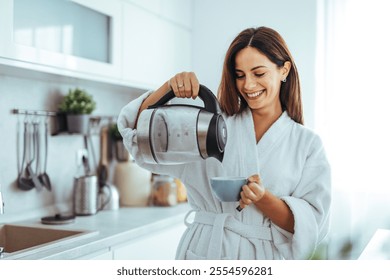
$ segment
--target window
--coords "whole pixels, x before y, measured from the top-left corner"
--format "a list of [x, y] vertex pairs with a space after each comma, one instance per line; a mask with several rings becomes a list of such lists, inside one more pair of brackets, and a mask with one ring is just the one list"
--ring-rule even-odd
[[388, 85], [389, 80], [390, 50], [389, 30], [390, 22], [390, 2], [385, 0], [333, 0], [324, 2], [325, 14], [322, 36], [323, 56], [319, 56], [318, 71], [319, 77], [317, 85], [318, 89], [318, 97], [316, 103], [316, 126], [321, 133], [326, 143], [328, 155], [332, 163], [334, 187], [349, 191], [374, 192], [385, 192], [390, 195], [390, 134], [390, 89]]

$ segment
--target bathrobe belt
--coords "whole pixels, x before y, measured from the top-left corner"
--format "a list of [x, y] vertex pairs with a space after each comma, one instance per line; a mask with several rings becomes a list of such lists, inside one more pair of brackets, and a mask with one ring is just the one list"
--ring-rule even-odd
[[[207, 256], [207, 259], [211, 260], [222, 259], [222, 247], [224, 232], [225, 229], [233, 232], [245, 238], [250, 239], [258, 239], [272, 241], [272, 237], [271, 228], [266, 226], [254, 225], [245, 224], [237, 220], [233, 215], [226, 213], [217, 213], [202, 211], [196, 211], [194, 223], [198, 223], [213, 226], [212, 233], [210, 240]], [[186, 218], [193, 212], [191, 211], [187, 214]], [[187, 226], [191, 225], [186, 221]]]

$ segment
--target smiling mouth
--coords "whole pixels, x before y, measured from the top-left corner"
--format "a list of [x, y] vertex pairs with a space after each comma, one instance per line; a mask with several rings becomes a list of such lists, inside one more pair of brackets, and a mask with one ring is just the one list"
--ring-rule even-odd
[[251, 93], [247, 93], [247, 96], [250, 98], [255, 98], [261, 95], [265, 90], [264, 88], [263, 90]]

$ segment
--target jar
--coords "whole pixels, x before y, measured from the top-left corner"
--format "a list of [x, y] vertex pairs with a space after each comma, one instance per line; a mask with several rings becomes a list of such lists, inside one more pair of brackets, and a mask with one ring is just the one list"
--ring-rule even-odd
[[151, 204], [155, 206], [173, 206], [177, 204], [177, 186], [172, 177], [165, 175], [153, 175], [153, 184], [151, 198]]

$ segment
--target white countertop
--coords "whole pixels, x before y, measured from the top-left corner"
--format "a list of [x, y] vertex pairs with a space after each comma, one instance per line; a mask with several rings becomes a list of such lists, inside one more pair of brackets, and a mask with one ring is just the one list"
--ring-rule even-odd
[[367, 245], [358, 259], [361, 260], [390, 260], [390, 230], [384, 229], [378, 229]]
[[55, 243], [48, 247], [42, 246], [41, 250], [33, 250], [30, 254], [28, 251], [21, 254], [11, 254], [3, 259], [59, 259], [63, 260], [68, 259], [76, 259], [89, 254], [92, 254], [100, 250], [104, 251], [113, 246], [130, 241], [138, 237], [184, 222], [184, 218], [186, 214], [191, 208], [185, 203], [170, 207], [119, 208], [119, 210], [101, 211], [94, 215], [88, 216], [76, 216], [74, 223], [63, 225], [42, 225], [40, 218], [14, 223], [12, 224], [30, 225], [42, 227], [49, 227], [53, 229], [64, 229], [73, 230], [90, 231], [95, 234], [88, 235], [84, 238], [79, 238], [73, 242], [68, 242], [55, 247]]

